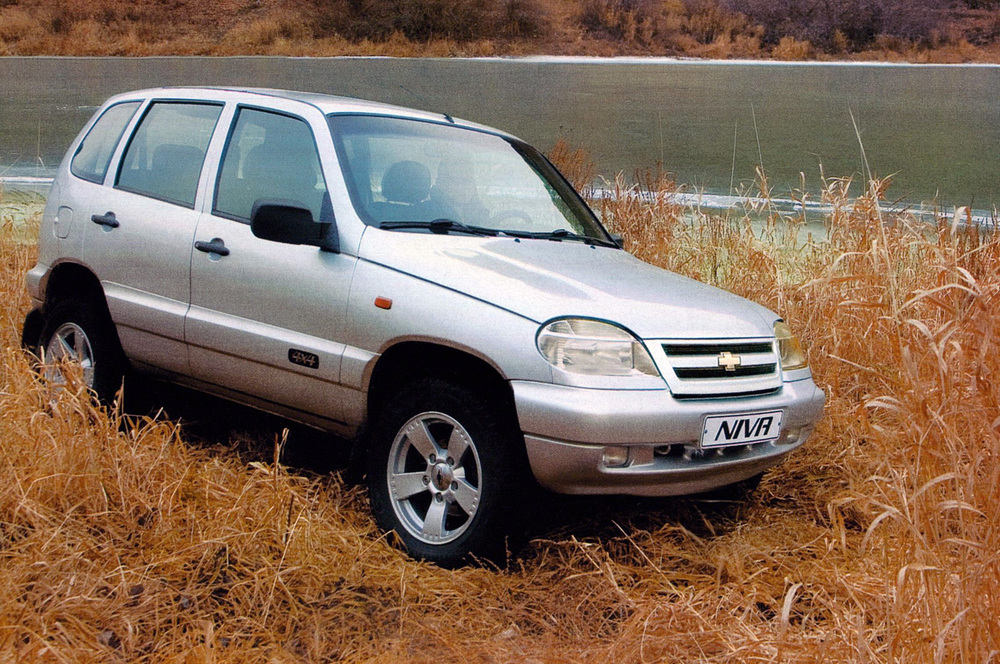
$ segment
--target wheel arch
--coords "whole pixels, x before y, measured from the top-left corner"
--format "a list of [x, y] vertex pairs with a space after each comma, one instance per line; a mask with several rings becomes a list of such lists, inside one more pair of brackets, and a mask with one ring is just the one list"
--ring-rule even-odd
[[510, 416], [513, 423], [517, 423], [513, 391], [508, 381], [493, 364], [467, 351], [431, 341], [410, 341], [395, 344], [383, 351], [376, 362], [368, 382], [367, 399], [367, 418], [369, 422], [376, 417], [390, 395], [408, 383], [420, 378], [431, 377], [457, 381], [482, 393], [503, 409], [505, 414]]
[[37, 319], [38, 333], [44, 329], [45, 320], [56, 303], [66, 300], [77, 299], [91, 303], [96, 309], [110, 324], [110, 330], [119, 353], [125, 358], [118, 332], [111, 316], [104, 290], [98, 277], [86, 266], [72, 261], [67, 261], [54, 265], [42, 284], [42, 291], [44, 298], [41, 314]]
[[104, 312], [108, 312], [107, 301], [100, 281], [90, 269], [78, 263], [67, 261], [55, 265], [47, 276], [43, 285], [44, 299], [44, 309], [49, 309], [57, 301], [76, 298], [89, 300], [101, 306]]

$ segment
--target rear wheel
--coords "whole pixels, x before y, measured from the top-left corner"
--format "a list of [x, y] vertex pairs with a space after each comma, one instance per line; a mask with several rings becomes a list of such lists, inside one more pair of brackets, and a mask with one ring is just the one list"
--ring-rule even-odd
[[112, 323], [105, 314], [86, 300], [71, 299], [57, 302], [48, 314], [42, 327], [38, 346], [42, 361], [42, 374], [46, 382], [58, 386], [67, 384], [71, 379], [68, 366], [75, 366], [79, 379], [105, 403], [112, 402], [120, 386], [124, 373], [125, 362]]
[[516, 437], [513, 428], [484, 396], [462, 385], [431, 378], [414, 381], [396, 394], [375, 425], [369, 459], [368, 483], [374, 515], [381, 528], [395, 532], [410, 555], [445, 566], [459, 565], [473, 556], [492, 558], [501, 552], [514, 494], [524, 488], [512, 485], [512, 460], [520, 457], [513, 453]]

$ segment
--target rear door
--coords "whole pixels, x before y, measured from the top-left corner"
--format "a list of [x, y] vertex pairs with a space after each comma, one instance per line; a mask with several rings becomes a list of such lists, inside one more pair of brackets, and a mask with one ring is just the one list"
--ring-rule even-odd
[[339, 384], [344, 312], [356, 258], [347, 255], [324, 252], [315, 247], [281, 244], [260, 239], [252, 235], [249, 224], [253, 204], [260, 199], [282, 199], [309, 209], [316, 221], [334, 221], [321, 155], [325, 150], [328, 164], [333, 150], [323, 115], [316, 109], [299, 110], [300, 104], [277, 102], [278, 108], [238, 107], [214, 181], [214, 197], [211, 207], [198, 225], [191, 263], [191, 305], [186, 324], [186, 337], [190, 346], [191, 373], [195, 378], [261, 399], [342, 423], [344, 390]]
[[223, 104], [181, 100], [152, 100], [142, 108], [140, 118], [125, 145], [109, 186], [101, 186], [77, 201], [84, 231], [83, 258], [101, 281], [126, 354], [133, 361], [179, 373], [187, 373], [187, 352], [184, 343], [184, 320], [190, 293], [190, 262], [193, 239], [199, 216], [199, 187], [206, 153], [223, 108]]

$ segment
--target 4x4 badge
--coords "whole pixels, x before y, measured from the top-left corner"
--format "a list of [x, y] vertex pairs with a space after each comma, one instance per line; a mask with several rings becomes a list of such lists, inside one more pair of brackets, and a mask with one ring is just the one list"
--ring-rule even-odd
[[318, 369], [319, 363], [319, 356], [315, 354], [306, 351], [295, 349], [289, 349], [288, 354], [288, 358], [291, 363], [313, 369]]

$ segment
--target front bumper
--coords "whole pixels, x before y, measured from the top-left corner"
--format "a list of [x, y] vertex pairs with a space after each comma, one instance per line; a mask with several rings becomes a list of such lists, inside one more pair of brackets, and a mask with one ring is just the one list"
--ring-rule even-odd
[[[747, 479], [780, 462], [786, 454], [804, 443], [822, 414], [826, 395], [809, 379], [782, 383], [782, 388], [770, 394], [732, 398], [706, 399], [675, 399], [668, 390], [599, 390], [525, 381], [511, 381], [520, 425], [524, 434], [530, 465], [539, 484], [552, 491], [573, 494], [623, 494], [661, 496], [697, 493]], [[774, 442], [704, 450], [698, 444], [706, 416], [778, 410], [783, 410], [781, 438]]]

